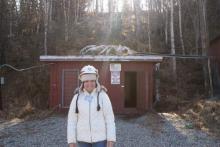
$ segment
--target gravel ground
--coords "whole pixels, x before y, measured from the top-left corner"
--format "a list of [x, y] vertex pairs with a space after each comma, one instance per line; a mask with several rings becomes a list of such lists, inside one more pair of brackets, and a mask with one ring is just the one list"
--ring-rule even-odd
[[[183, 120], [175, 114], [167, 114], [169, 113], [157, 114], [148, 113], [145, 115], [140, 117], [132, 118], [127, 118], [120, 116], [116, 116], [117, 138], [117, 142], [114, 147], [175, 147], [187, 147], [191, 146], [206, 147], [220, 147], [220, 139], [215, 137], [215, 138], [193, 127], [190, 123]], [[67, 147], [66, 138], [66, 116], [55, 115], [42, 120], [23, 121], [23, 120], [16, 119], [9, 121], [0, 120], [0, 147], [63, 147]]]

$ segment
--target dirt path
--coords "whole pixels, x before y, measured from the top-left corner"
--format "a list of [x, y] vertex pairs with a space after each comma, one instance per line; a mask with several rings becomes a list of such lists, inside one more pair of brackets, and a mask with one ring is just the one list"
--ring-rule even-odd
[[[195, 146], [202, 147], [220, 147], [220, 139], [212, 137], [203, 132], [192, 127], [190, 123], [183, 120], [175, 114], [162, 113], [164, 114], [155, 114], [149, 113], [143, 116], [135, 118], [126, 118], [119, 116], [116, 117], [117, 137], [117, 143], [114, 145], [117, 147], [146, 147], [150, 146], [159, 147], [168, 147], [172, 146], [181, 147]], [[9, 147], [13, 146], [20, 147], [51, 147], [63, 147], [67, 146], [66, 139], [66, 116], [55, 115], [42, 120], [24, 121], [17, 119], [12, 120], [14, 121], [0, 121], [0, 146]]]

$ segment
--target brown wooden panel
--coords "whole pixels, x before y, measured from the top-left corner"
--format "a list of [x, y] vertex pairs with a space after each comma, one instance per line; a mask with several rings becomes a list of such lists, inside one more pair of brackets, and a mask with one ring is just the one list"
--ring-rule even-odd
[[57, 69], [57, 65], [59, 64], [52, 64], [50, 68], [51, 72], [50, 85], [51, 83], [50, 87], [51, 87], [50, 93], [50, 97], [49, 104], [50, 108], [56, 107], [59, 103], [58, 94], [58, 87], [59, 89], [58, 84]]

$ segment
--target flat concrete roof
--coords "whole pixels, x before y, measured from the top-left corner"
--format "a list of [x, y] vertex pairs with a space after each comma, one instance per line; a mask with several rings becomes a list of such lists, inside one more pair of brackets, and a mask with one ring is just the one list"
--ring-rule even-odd
[[47, 62], [56, 61], [141, 61], [156, 62], [160, 62], [164, 59], [162, 58], [164, 57], [151, 55], [143, 56], [111, 56], [107, 56], [99, 55], [95, 56], [87, 55], [69, 56], [55, 56], [43, 55], [41, 56], [40, 57], [40, 61], [49, 61]]

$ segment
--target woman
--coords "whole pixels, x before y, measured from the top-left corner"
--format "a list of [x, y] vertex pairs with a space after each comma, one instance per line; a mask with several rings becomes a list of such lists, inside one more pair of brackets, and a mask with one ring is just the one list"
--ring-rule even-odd
[[73, 98], [71, 103], [68, 115], [67, 130], [67, 140], [70, 147], [76, 147], [77, 143], [80, 147], [113, 147], [113, 144], [116, 140], [116, 136], [114, 116], [111, 103], [109, 98], [105, 91], [105, 88], [101, 86], [98, 81], [98, 70], [90, 65], [82, 67], [79, 77], [82, 83], [79, 89]]

